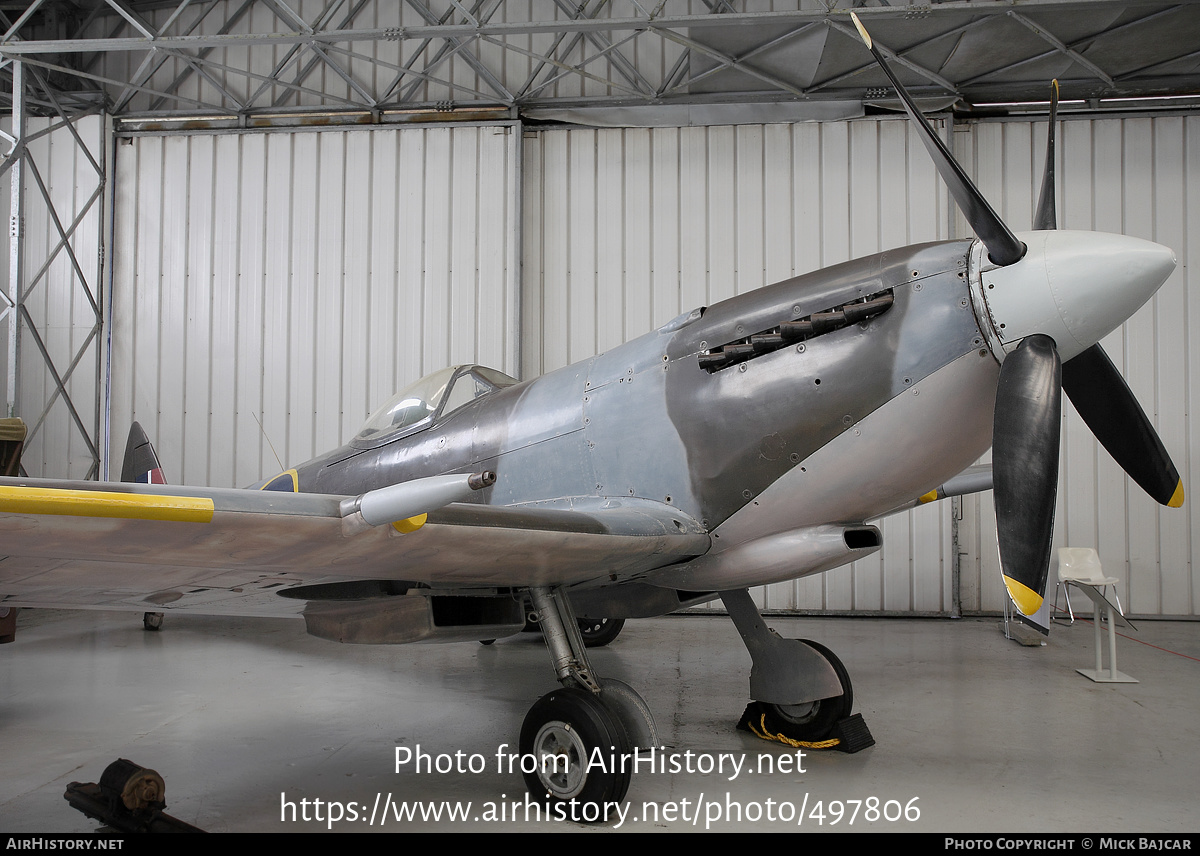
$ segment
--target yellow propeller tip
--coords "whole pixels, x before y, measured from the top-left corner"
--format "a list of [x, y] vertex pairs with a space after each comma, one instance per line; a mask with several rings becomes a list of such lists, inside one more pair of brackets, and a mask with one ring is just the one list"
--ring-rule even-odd
[[855, 26], [868, 49], [872, 48], [872, 41], [870, 36], [856, 14], [852, 11], [850, 14], [855, 25]]
[[1013, 602], [1023, 615], [1028, 616], [1032, 615], [1040, 609], [1043, 602], [1043, 596], [1030, 588], [1004, 574], [1003, 578], [1009, 594]]
[[939, 498], [937, 488], [919, 497], [918, 502], [923, 504], [935, 501]]
[[1168, 507], [1177, 508], [1181, 507], [1184, 503], [1184, 490], [1182, 480], [1180, 480], [1171, 498], [1168, 503]]

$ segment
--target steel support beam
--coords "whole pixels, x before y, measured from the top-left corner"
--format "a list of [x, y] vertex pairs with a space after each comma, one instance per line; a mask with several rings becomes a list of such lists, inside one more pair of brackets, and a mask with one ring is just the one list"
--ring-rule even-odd
[[[81, 440], [85, 451], [86, 471], [70, 472], [72, 455], [56, 451], [63, 461], [61, 468], [44, 475], [96, 478], [100, 464], [100, 347], [103, 309], [99, 289], [103, 267], [103, 216], [98, 202], [103, 196], [107, 171], [102, 139], [98, 158], [75, 126], [80, 116], [70, 116], [47, 81], [25, 61], [12, 62], [12, 150], [0, 173], [9, 172], [10, 208], [8, 289], [0, 306], [0, 321], [7, 322], [6, 414], [25, 418], [30, 427], [26, 442], [28, 449], [34, 449], [55, 403], [62, 401], [77, 432], [70, 435], [69, 444]], [[71, 159], [91, 166], [97, 184], [83, 202], [70, 192], [70, 205], [64, 208], [38, 167], [30, 143], [37, 138], [49, 138], [55, 132], [53, 146], [75, 147], [84, 156]], [[72, 322], [65, 355], [61, 338], [57, 344], [38, 327], [54, 328], [42, 320], [30, 299], [43, 300], [43, 292], [48, 304], [58, 308], [74, 305], [80, 292], [86, 301], [82, 324]], [[46, 129], [29, 134], [29, 88], [36, 85], [45, 97], [39, 103], [53, 106], [59, 120]], [[35, 224], [47, 223], [46, 253], [31, 261], [39, 268], [32, 278], [27, 241], [32, 203]], [[89, 218], [96, 220], [98, 249], [94, 268], [75, 244], [78, 227]], [[78, 402], [72, 398], [70, 381], [94, 360], [95, 400]], [[43, 400], [30, 400], [22, 393], [21, 384], [43, 377], [51, 393]], [[26, 185], [29, 178], [38, 192], [31, 204]], [[51, 264], [65, 254], [68, 264], [55, 270]], [[66, 186], [72, 189], [79, 178], [73, 174]], [[36, 346], [32, 352], [22, 347], [27, 342]], [[67, 365], [64, 372], [55, 361]]]
[[[656, 33], [736, 26], [792, 26], [841, 18], [843, 13], [822, 7], [802, 10], [709, 14], [641, 16], [614, 18], [581, 18], [496, 22], [481, 17], [477, 23], [451, 23], [438, 20], [422, 3], [409, 3], [430, 23], [416, 26], [233, 34], [225, 27], [222, 33], [150, 38], [139, 36], [40, 40], [23, 42], [0, 42], [0, 56], [27, 56], [45, 53], [91, 53], [99, 51], [143, 51], [151, 49], [194, 50], [204, 48], [368, 41], [459, 40], [489, 36], [497, 38], [544, 33], [608, 33], [616, 31], [643, 30]], [[1019, 4], [1023, 12], [1060, 12], [1099, 7], [1127, 8], [1162, 6], [1162, 0], [1088, 0], [1087, 6], [1079, 0], [1025, 0]], [[1010, 3], [982, 7], [976, 0], [941, 3], [928, 10], [933, 16], [970, 15], [983, 19], [1009, 13]], [[906, 18], [912, 14], [907, 6], [885, 7], [858, 7], [857, 11], [864, 20]]]
[[24, 160], [25, 156], [24, 63], [17, 61], [12, 64], [12, 135], [14, 139], [13, 159], [10, 171], [10, 248], [8, 287], [5, 311], [8, 327], [8, 352], [6, 390], [6, 415], [10, 417], [18, 414], [19, 398], [19, 320], [20, 316], [24, 212], [23, 201]]

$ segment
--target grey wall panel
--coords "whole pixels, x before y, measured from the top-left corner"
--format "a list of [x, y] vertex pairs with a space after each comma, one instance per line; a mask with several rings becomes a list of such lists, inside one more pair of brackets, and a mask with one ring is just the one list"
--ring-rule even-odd
[[117, 156], [113, 377], [113, 453], [118, 459], [130, 421], [139, 420], [155, 440], [170, 480], [213, 485], [245, 485], [281, 469], [276, 457], [289, 466], [348, 440], [370, 412], [397, 389], [435, 368], [458, 362], [482, 362], [513, 373], [514, 286], [513, 257], [511, 127], [471, 127], [140, 137], [120, 141]]

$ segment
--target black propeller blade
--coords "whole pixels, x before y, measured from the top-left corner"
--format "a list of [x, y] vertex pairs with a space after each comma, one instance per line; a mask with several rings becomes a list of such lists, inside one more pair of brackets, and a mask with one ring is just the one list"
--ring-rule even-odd
[[1058, 80], [1053, 80], [1052, 87], [1046, 155], [1042, 184], [1034, 224], [1035, 230], [1056, 230], [1055, 179], [1055, 166], [1056, 162], [1055, 151], [1056, 119], [1059, 96]]
[[1007, 355], [1001, 367], [994, 417], [993, 450], [993, 479], [1001, 566], [1010, 596], [1024, 615], [1030, 616], [1040, 608], [1044, 595], [1050, 557], [1059, 463], [1062, 367], [1053, 339], [1039, 334], [1026, 337], [1015, 351]]
[[1181, 479], [1157, 433], [1121, 375], [1100, 345], [1097, 344], [1063, 364], [1063, 385], [1072, 403], [1097, 438], [1123, 470], [1149, 495], [1159, 503], [1173, 507], [1183, 506], [1184, 494]]
[[[1173, 507], [1181, 507], [1184, 498], [1182, 482], [1156, 431], [1124, 380], [1099, 343], [1063, 364], [1063, 386], [1073, 404], [1093, 433], [1123, 470], [1149, 495], [1159, 503]], [[1053, 80], [1045, 168], [1034, 226], [1041, 231], [1057, 229], [1054, 185], [1056, 120], [1059, 91], [1058, 82]]]
[[1018, 262], [1025, 253], [1025, 246], [1011, 231], [995, 212], [946, 147], [941, 139], [924, 118], [908, 92], [895, 76], [856, 15], [852, 11], [851, 16], [864, 42], [900, 96], [910, 117], [915, 123], [940, 175], [975, 233], [987, 248], [989, 257], [996, 265], [1005, 266]]

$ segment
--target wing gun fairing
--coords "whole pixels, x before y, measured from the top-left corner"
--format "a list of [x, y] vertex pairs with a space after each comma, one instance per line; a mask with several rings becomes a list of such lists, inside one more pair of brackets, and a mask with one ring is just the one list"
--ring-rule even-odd
[[[1016, 234], [997, 215], [923, 117], [859, 23], [865, 43], [889, 77], [977, 239], [903, 247], [794, 278], [686, 314], [620, 347], [524, 383], [481, 366], [454, 366], [421, 379], [381, 407], [346, 445], [245, 490], [0, 480], [0, 606], [69, 606], [303, 617], [313, 635], [354, 643], [492, 638], [519, 630], [531, 613], [542, 628], [561, 689], [544, 696], [526, 715], [519, 748], [541, 762], [525, 779], [532, 791], [556, 802], [621, 800], [629, 785], [629, 770], [556, 769], [560, 757], [585, 758], [595, 746], [622, 753], [657, 742], [653, 718], [635, 690], [592, 669], [576, 611], [592, 620], [654, 615], [717, 594], [754, 660], [750, 694], [771, 728], [806, 743], [825, 740], [851, 712], [852, 688], [845, 667], [820, 644], [775, 637], [760, 619], [746, 587], [825, 571], [879, 550], [882, 535], [870, 522], [903, 507], [994, 485], [1001, 564], [1007, 590], [1023, 614], [1033, 616], [1044, 597], [1056, 491], [1062, 389], [1124, 470], [1160, 503], [1182, 503], [1181, 480], [1152, 425], [1097, 342], [1147, 300], [1175, 268], [1170, 249], [1134, 238], [1056, 230], [1053, 179], [1054, 114], [1035, 231]], [[150, 483], [162, 479], [153, 448], [130, 434], [130, 472]], [[992, 471], [968, 469], [992, 444]]]

